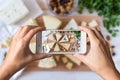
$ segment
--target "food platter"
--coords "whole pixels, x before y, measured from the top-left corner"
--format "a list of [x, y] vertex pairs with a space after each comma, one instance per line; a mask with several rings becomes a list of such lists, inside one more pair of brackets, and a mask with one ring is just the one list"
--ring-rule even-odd
[[[73, 65], [72, 69], [67, 69], [65, 66], [65, 64], [63, 64], [62, 59], [63, 58], [61, 58], [59, 62], [55, 61], [57, 62], [57, 66], [56, 67], [45, 69], [47, 68], [41, 68], [37, 65], [39, 65], [39, 60], [34, 62], [30, 64], [26, 67], [25, 71], [89, 71], [90, 70], [87, 66], [82, 63], [79, 65], [79, 66], [73, 63], [74, 67]], [[77, 23], [79, 26], [83, 20], [84, 21], [88, 23], [93, 20], [97, 20], [96, 21], [98, 24], [98, 28], [101, 24], [101, 18], [97, 16], [68, 16], [64, 17], [56, 17], [63, 22], [62, 23], [62, 24], [60, 28], [58, 29], [63, 29], [71, 19], [74, 19]], [[40, 27], [41, 26], [45, 26], [43, 21], [42, 16], [40, 16], [36, 18], [36, 20]], [[61, 57], [65, 56], [62, 54], [60, 54], [60, 58]], [[34, 41], [36, 40], [31, 40]], [[54, 54], [53, 56], [55, 56]]]

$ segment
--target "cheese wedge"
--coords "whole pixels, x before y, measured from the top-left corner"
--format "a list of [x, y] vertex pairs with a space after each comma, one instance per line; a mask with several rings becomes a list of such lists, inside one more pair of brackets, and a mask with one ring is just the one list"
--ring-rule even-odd
[[60, 51], [59, 45], [57, 44], [56, 43], [54, 50], [55, 51]]
[[81, 61], [73, 56], [74, 55], [68, 54], [63, 54], [73, 62], [79, 66], [81, 63]]
[[73, 19], [71, 19], [67, 25], [66, 25], [64, 29], [70, 30], [68, 29], [73, 30], [77, 30], [78, 29], [78, 25], [76, 21]]
[[45, 58], [40, 60], [38, 66], [38, 67], [45, 68], [52, 68], [57, 66], [57, 65], [53, 57], [48, 57], [50, 58]]
[[60, 27], [62, 23], [60, 20], [55, 17], [51, 16], [46, 16], [48, 15], [44, 16], [43, 17], [44, 24], [47, 30], [48, 29], [56, 29], [60, 28]]
[[56, 33], [55, 36], [56, 36], [56, 40], [59, 41], [62, 36], [60, 33]]
[[97, 24], [96, 20], [93, 20], [87, 25], [92, 28], [93, 27], [97, 27], [98, 26], [98, 22]]
[[61, 38], [60, 42], [68, 42], [69, 40], [67, 36], [68, 35], [64, 35], [62, 39]]
[[61, 46], [62, 47], [66, 49], [67, 51], [69, 49], [70, 45], [70, 43], [59, 43]]
[[53, 48], [53, 47], [55, 43], [56, 42], [50, 42], [52, 43], [47, 43], [47, 44], [50, 49]]
[[56, 41], [56, 40], [53, 34], [50, 34], [48, 37], [49, 40]]
[[31, 19], [27, 21], [24, 25], [30, 25], [35, 26], [39, 26], [36, 20], [35, 19]]

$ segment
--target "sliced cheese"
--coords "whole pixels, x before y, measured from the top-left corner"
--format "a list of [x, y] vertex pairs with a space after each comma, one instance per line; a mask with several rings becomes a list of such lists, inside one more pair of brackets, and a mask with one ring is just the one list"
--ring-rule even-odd
[[45, 68], [52, 68], [57, 66], [57, 65], [53, 57], [48, 57], [50, 58], [45, 58], [40, 60], [38, 66], [38, 67]]
[[27, 21], [24, 25], [30, 25], [35, 26], [39, 26], [36, 20], [35, 19], [31, 19]]
[[50, 42], [52, 43], [47, 43], [47, 44], [50, 49], [53, 48], [53, 47], [55, 43], [56, 42]]
[[19, 21], [20, 20], [26, 16], [29, 12], [29, 11], [25, 5], [22, 0], [11, 0], [9, 4], [8, 3], [8, 8], [7, 6], [4, 10], [0, 11], [0, 18], [1, 18], [6, 22], [8, 23], [6, 24], [12, 24]]
[[70, 45], [70, 43], [59, 43], [61, 46], [62, 47], [66, 49], [67, 51], [69, 49]]
[[93, 27], [97, 27], [98, 26], [98, 22], [97, 24], [96, 20], [92, 20], [89, 24], [88, 22], [88, 26], [92, 28]]
[[73, 62], [78, 65], [82, 64], [81, 63], [81, 61], [73, 56], [74, 55], [68, 54], [63, 54]]
[[53, 34], [50, 34], [48, 37], [49, 40], [56, 41], [56, 40]]
[[56, 29], [60, 28], [60, 27], [62, 23], [60, 20], [53, 16], [49, 16], [45, 15], [47, 16], [43, 16], [44, 26], [45, 24], [46, 29]]
[[69, 40], [67, 36], [68, 35], [64, 35], [62, 39], [61, 38], [60, 42], [68, 42]]
[[56, 40], [59, 41], [62, 36], [60, 33], [56, 33], [55, 36], [56, 36]]
[[54, 50], [55, 51], [60, 51], [59, 45], [57, 44], [56, 43]]

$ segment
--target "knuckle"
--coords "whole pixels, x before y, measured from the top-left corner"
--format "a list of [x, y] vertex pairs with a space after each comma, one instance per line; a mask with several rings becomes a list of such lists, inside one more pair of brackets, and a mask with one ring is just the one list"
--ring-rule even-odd
[[32, 33], [36, 32], [33, 28], [30, 32]]
[[20, 45], [20, 47], [25, 47], [25, 45], [26, 41], [23, 39], [21, 39], [19, 43]]

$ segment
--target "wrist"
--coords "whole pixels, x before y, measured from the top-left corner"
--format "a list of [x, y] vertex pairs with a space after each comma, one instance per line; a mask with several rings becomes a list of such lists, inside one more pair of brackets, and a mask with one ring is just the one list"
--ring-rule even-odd
[[13, 65], [3, 64], [0, 69], [0, 80], [9, 80], [17, 71], [17, 67]]
[[99, 75], [105, 80], [120, 80], [120, 73], [115, 69], [117, 68], [107, 68], [105, 69], [100, 71]]

